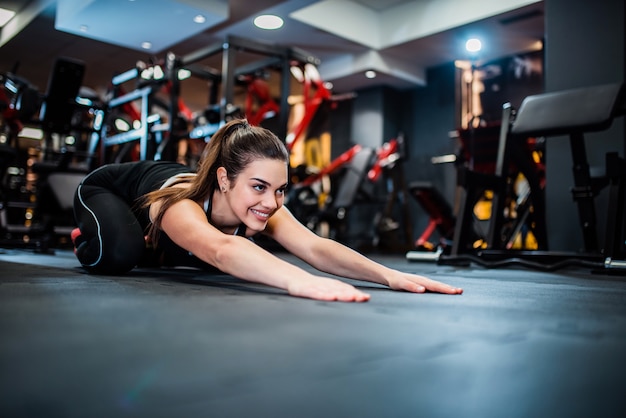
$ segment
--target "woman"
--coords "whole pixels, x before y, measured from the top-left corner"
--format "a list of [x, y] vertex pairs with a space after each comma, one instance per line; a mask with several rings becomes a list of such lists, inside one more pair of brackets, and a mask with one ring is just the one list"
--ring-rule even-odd
[[211, 266], [238, 278], [284, 289], [291, 295], [313, 299], [363, 302], [369, 300], [369, 295], [344, 282], [313, 274], [278, 258], [247, 239], [259, 233], [268, 235], [287, 250], [319, 270], [339, 276], [384, 284], [393, 289], [420, 293], [426, 290], [459, 295], [463, 290], [424, 277], [391, 269], [375, 262], [341, 244], [318, 236], [297, 221], [283, 205], [287, 184], [289, 155], [283, 143], [268, 130], [249, 125], [246, 120], [233, 120], [215, 133], [206, 147], [196, 173], [190, 173], [187, 167], [170, 162], [144, 161], [103, 166], [88, 175], [77, 189], [74, 208], [78, 228], [73, 234], [77, 256], [83, 266], [91, 272], [114, 274], [127, 272], [141, 262], [146, 250], [146, 240], [155, 247], [161, 263], [168, 265], [192, 265], [199, 262], [206, 267]]

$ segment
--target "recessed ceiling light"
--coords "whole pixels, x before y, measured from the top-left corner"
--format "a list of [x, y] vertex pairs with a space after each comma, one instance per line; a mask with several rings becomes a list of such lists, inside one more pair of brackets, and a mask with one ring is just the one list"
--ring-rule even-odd
[[146, 49], [150, 49], [152, 46], [153, 45], [149, 42], [144, 42], [141, 44], [141, 48]]
[[86, 25], [81, 25], [79, 28], [80, 31], [83, 32], [87, 32], [88, 30], [88, 26]]
[[0, 8], [0, 27], [2, 27], [7, 23], [14, 17], [16, 13], [13, 11], [8, 10], [3, 8]]
[[478, 52], [482, 49], [482, 44], [480, 40], [476, 38], [472, 38], [466, 41], [466, 50], [469, 52]]
[[275, 15], [260, 15], [254, 19], [254, 24], [258, 27], [262, 29], [272, 30], [277, 29], [283, 26], [283, 19]]
[[376, 73], [376, 72], [372, 70], [369, 70], [365, 72], [365, 77], [371, 79], [375, 78], [377, 74]]
[[205, 23], [206, 21], [206, 17], [202, 15], [198, 14], [193, 19], [194, 22], [200, 24]]

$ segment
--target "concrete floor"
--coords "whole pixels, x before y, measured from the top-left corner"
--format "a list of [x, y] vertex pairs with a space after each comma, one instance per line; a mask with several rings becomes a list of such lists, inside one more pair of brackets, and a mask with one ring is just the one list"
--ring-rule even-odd
[[188, 271], [138, 270], [124, 277], [85, 275], [69, 250], [47, 255], [0, 249], [0, 417], [411, 417], [626, 417], [626, 277], [600, 275], [573, 269], [547, 273], [513, 268], [489, 270], [474, 266], [464, 268], [409, 262], [399, 256], [374, 257], [387, 265], [423, 274], [465, 288], [462, 296], [398, 293], [377, 285], [354, 282], [373, 294], [370, 302], [363, 304], [328, 303], [290, 297], [282, 291], [220, 275]]

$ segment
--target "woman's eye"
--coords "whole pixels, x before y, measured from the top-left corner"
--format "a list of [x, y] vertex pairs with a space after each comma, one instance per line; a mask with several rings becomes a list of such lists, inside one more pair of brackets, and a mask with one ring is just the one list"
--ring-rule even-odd
[[258, 185], [254, 185], [253, 188], [258, 191], [263, 191], [265, 190], [265, 186], [261, 184], [256, 184]]

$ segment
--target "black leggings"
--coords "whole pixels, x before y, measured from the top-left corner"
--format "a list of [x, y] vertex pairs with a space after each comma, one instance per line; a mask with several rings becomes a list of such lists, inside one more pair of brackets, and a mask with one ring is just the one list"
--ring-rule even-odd
[[177, 174], [190, 172], [187, 167], [167, 162], [146, 162], [114, 164], [101, 167], [85, 177], [77, 189], [74, 198], [74, 216], [81, 235], [76, 240], [76, 255], [82, 266], [91, 272], [105, 274], [120, 274], [128, 272], [136, 266], [186, 266], [214, 270], [210, 266], [172, 242], [163, 232], [158, 241], [158, 248], [148, 250], [144, 239], [149, 222], [147, 209], [139, 207], [138, 198], [153, 190], [158, 189], [165, 180]]
[[78, 188], [75, 195], [74, 212], [77, 225], [81, 231], [81, 237], [77, 240], [76, 255], [81, 264], [90, 271], [108, 274], [115, 274], [124, 273], [132, 269], [141, 261], [146, 247], [143, 229], [128, 203], [104, 187], [90, 184], [82, 183]]

